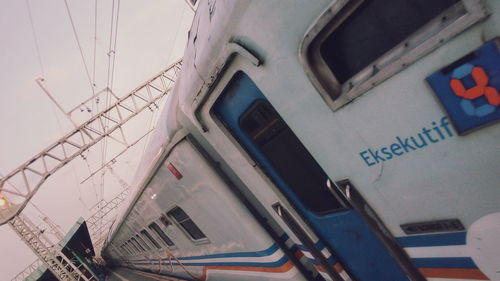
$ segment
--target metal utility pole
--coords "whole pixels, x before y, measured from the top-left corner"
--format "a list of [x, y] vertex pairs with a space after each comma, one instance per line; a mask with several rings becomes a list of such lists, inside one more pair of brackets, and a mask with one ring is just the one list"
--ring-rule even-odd
[[115, 173], [111, 166], [107, 166], [113, 176], [118, 180], [123, 189], [124, 190], [109, 201], [102, 200], [97, 203], [96, 206], [97, 209], [93, 215], [86, 219], [88, 229], [92, 238], [95, 251], [96, 255], [100, 255], [100, 250], [104, 241], [106, 237], [107, 231], [111, 225], [115, 218], [116, 212], [113, 217], [112, 212], [126, 199], [129, 193], [130, 187], [124, 180]]

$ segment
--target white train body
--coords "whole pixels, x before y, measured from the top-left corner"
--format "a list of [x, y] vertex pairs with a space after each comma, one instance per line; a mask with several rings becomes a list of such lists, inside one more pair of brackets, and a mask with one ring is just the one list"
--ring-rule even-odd
[[500, 1], [458, 0], [422, 1], [294, 0], [214, 1], [200, 1], [190, 33], [181, 73], [169, 98], [137, 177], [136, 190], [127, 208], [115, 223], [102, 253], [110, 264], [195, 280], [443, 280], [500, 280], [500, 217], [499, 128], [497, 122], [500, 117]]

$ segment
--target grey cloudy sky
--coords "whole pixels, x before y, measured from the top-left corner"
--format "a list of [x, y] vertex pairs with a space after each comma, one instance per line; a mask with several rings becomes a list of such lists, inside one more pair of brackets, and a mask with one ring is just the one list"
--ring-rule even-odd
[[[55, 141], [71, 129], [71, 125], [42, 92], [35, 82], [36, 78], [43, 77], [49, 90], [65, 109], [70, 109], [91, 96], [93, 82], [97, 92], [108, 85], [108, 59], [113, 1], [116, 10], [119, 4], [117, 39], [115, 53], [115, 67], [112, 92], [122, 96], [182, 56], [193, 13], [183, 0], [146, 0], [142, 1], [94, 0], [67, 0], [80, 42], [91, 81], [86, 72], [67, 12], [64, 0], [0, 0], [0, 174], [5, 175]], [[80, 160], [65, 167], [45, 183], [33, 200], [39, 208], [66, 232], [80, 216], [88, 216], [88, 209], [100, 199], [109, 198], [121, 190], [118, 182], [108, 174], [105, 179], [103, 188], [99, 187], [101, 182], [98, 176], [79, 185], [82, 180], [89, 176], [89, 170], [85, 161]], [[29, 248], [22, 243], [8, 226], [0, 226], [0, 280], [9, 280], [35, 259]], [[121, 177], [130, 182], [144, 146], [141, 142], [129, 154], [122, 157], [114, 168]], [[101, 154], [100, 147], [89, 152], [91, 170], [95, 170], [99, 163]], [[39, 58], [28, 12], [28, 3], [31, 9], [40, 54]], [[30, 208], [26, 214], [39, 220], [41, 215]], [[97, 32], [94, 40], [96, 14], [94, 9], [97, 2]]]

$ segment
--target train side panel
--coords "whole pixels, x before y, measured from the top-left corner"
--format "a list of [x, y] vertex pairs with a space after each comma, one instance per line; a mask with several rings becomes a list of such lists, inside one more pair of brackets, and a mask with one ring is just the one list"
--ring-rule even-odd
[[[133, 237], [146, 230], [162, 247], [156, 249], [154, 244], [148, 243], [149, 248], [141, 249], [134, 254], [113, 258], [122, 265], [157, 273], [201, 280], [234, 280], [235, 274], [242, 280], [304, 280], [301, 274], [287, 256], [231, 193], [228, 188], [227, 183], [223, 181], [190, 141], [183, 139], [176, 144], [153, 177], [128, 216], [122, 229], [108, 247], [120, 248], [121, 244]], [[155, 222], [174, 244], [170, 246], [165, 245], [157, 234], [148, 226]], [[150, 242], [145, 238], [141, 239]]]
[[[339, 2], [307, 4], [300, 1], [264, 2], [254, 1], [246, 9], [238, 24], [230, 30], [225, 42], [214, 43], [211, 50], [215, 56], [207, 63], [212, 66], [205, 80], [209, 85], [182, 93], [181, 102], [186, 113], [207, 138], [227, 167], [235, 173], [258, 200], [265, 205], [266, 212], [280, 224], [280, 218], [275, 216], [272, 205], [278, 202], [289, 208], [306, 232], [318, 233], [294, 202], [280, 187], [262, 164], [210, 110], [238, 70], [247, 74], [326, 173], [331, 181], [344, 192], [341, 185], [347, 181], [377, 216], [383, 227], [379, 232], [390, 231], [389, 238], [407, 259], [409, 266], [419, 270], [414, 278], [440, 279], [455, 278], [466, 280], [498, 279], [495, 267], [491, 262], [500, 258], [484, 249], [498, 245], [498, 238], [489, 238], [478, 251], [477, 244], [481, 237], [497, 237], [499, 213], [498, 200], [500, 196], [497, 186], [500, 180], [495, 170], [499, 155], [496, 143], [499, 135], [498, 125], [491, 123], [463, 133], [453, 126], [451, 117], [428, 81], [428, 77], [445, 68], [457, 69], [463, 63], [459, 60], [487, 45], [498, 50], [499, 3], [495, 1], [455, 1], [454, 5], [469, 5], [483, 13], [450, 35], [432, 37], [435, 42], [424, 42], [414, 48], [428, 48], [407, 63], [402, 61], [397, 70], [373, 82], [351, 100], [337, 107], [326, 101], [310, 78], [310, 74], [299, 52], [303, 41], [317, 22], [322, 10], [334, 14], [333, 7]], [[237, 58], [216, 55], [217, 50], [221, 50], [234, 41], [255, 55], [253, 60], [243, 52], [236, 54]], [[492, 76], [499, 66], [492, 66]], [[368, 48], [371, 42], [360, 42]], [[466, 18], [469, 12], [458, 18]], [[196, 93], [195, 99], [189, 93]]]

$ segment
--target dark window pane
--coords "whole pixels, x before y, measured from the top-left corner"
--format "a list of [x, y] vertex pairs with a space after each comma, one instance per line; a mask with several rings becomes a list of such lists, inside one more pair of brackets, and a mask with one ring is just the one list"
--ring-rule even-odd
[[120, 254], [123, 255], [128, 255], [128, 250], [127, 252], [122, 244], [120, 247], [121, 251]]
[[138, 235], [136, 235], [136, 238], [140, 245], [145, 246], [143, 247], [147, 250], [151, 250], [151, 248], [143, 238]]
[[149, 228], [156, 232], [160, 238], [164, 241], [167, 246], [173, 246], [174, 244], [170, 239], [161, 229], [156, 223], [153, 223], [149, 225]]
[[126, 250], [131, 254], [133, 253], [129, 248], [126, 242], [123, 244], [123, 245]]
[[126, 253], [130, 255], [134, 253], [124, 245], [123, 247], [126, 251]]
[[195, 225], [193, 221], [189, 219], [190, 220], [184, 221], [186, 222], [181, 223], [182, 227], [187, 231], [194, 240], [198, 240], [201, 239], [206, 238], [206, 237], [200, 229]]
[[134, 246], [133, 247], [136, 252], [136, 253], [140, 253], [141, 251], [138, 244], [137, 243], [134, 238], [131, 238], [129, 241], [130, 245]]
[[128, 245], [128, 246], [131, 250], [133, 254], [138, 253], [140, 252], [138, 248], [130, 242]]
[[181, 208], [177, 207], [167, 213], [167, 216], [168, 215], [174, 218], [186, 231], [192, 238], [194, 240], [199, 240], [207, 237], [203, 234], [203, 233], [188, 216]]
[[132, 254], [134, 253], [132, 249], [130, 247], [127, 242], [124, 244], [124, 245], [127, 250]]
[[149, 240], [156, 248], [160, 249], [161, 247], [158, 243], [146, 230], [142, 230], [141, 233], [141, 234]]
[[131, 238], [131, 240], [133, 243], [133, 245], [135, 245], [139, 252], [144, 251], [145, 251], [144, 247], [140, 244], [139, 244], [135, 238]]
[[445, 0], [433, 1], [411, 0], [365, 0], [342, 24], [329, 35], [322, 45], [320, 51], [323, 58], [338, 80], [343, 83], [397, 45], [448, 8], [461, 0]]
[[[258, 100], [243, 114], [240, 120], [240, 125], [245, 133], [249, 136], [262, 153], [271, 164], [273, 168], [306, 207], [314, 212], [321, 213], [329, 212], [334, 210], [343, 209], [343, 203], [336, 199], [328, 189], [326, 184], [328, 178], [326, 174], [296, 136], [267, 101], [262, 100]], [[277, 180], [276, 175], [269, 175]]]
[[176, 221], [180, 222], [186, 220], [184, 219], [189, 219], [189, 218], [185, 212], [181, 209], [177, 207], [172, 210], [168, 212], [168, 215], [173, 217]]
[[130, 241], [129, 239], [129, 242], [126, 244], [128, 248], [129, 248], [133, 255], [134, 254], [138, 252], [140, 251], [134, 246], [136, 245], [133, 245]]

